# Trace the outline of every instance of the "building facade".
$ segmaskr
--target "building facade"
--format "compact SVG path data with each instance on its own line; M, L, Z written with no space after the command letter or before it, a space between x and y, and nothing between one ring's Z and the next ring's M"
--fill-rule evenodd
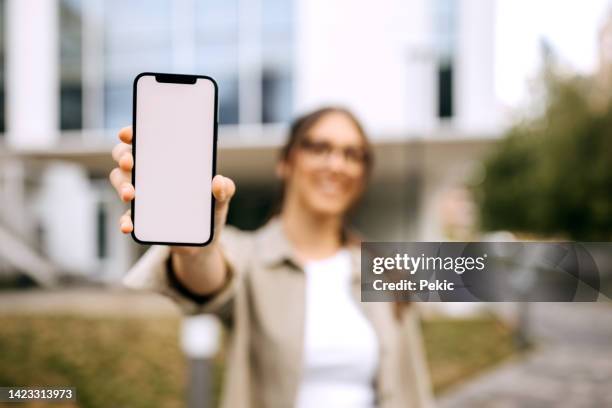
M144 249L118 232L118 218L126 208L116 197L106 178L113 164L109 156L119 128L131 124L132 80L141 71L208 74L218 79L220 90L220 134L219 171L237 180L238 192L230 213L230 222L249 229L260 224L272 205L277 185L273 171L277 147L282 143L288 122L297 114L323 105L336 104L350 108L364 121L379 157L371 188L355 221L371 238L436 240L445 238L440 204L447 192L463 185L478 169L478 159L501 131L494 91L493 64L495 2L487 0L395 0L370 1L276 0L1 0L0 9L4 34L0 42L2 115L0 200L0 237L24 247L21 262L0 253L0 269L36 269L25 258L48 262L59 270L115 282Z

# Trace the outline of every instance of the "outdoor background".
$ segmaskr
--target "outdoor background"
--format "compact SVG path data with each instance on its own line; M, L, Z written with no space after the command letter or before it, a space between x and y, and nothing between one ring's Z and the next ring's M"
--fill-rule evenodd
M0 386L76 386L81 407L180 407L189 399L190 369L198 364L181 346L185 329L191 327L168 300L154 295L125 292L118 281L146 249L119 233L118 219L125 209L108 182L117 130L131 124L132 80L141 71L207 74L218 80L220 91L219 172L237 181L228 222L246 229L258 228L269 213L277 192L274 163L292 117L329 103L348 107L363 121L375 147L376 161L371 186L354 222L371 240L557 240L612 241L612 4L607 0L378 0L0 0ZM612 305L606 300L590 304L421 304L427 359L441 407L612 407ZM223 364L222 348L214 357L216 390ZM607 267L601 279L611 278Z

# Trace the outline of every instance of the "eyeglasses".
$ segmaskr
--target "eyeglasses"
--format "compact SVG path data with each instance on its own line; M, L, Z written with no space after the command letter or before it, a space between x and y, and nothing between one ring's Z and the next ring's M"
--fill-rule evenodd
M369 153L362 147L353 146L341 147L337 147L326 141L315 141L305 138L301 140L300 145L302 148L313 156L321 160L328 160L331 155L334 151L340 151L346 163L353 165L361 165L365 163L369 160Z

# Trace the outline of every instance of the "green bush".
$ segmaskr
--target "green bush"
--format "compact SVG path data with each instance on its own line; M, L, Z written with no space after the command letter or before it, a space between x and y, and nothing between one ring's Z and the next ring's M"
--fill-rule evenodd
M602 95L595 78L583 77L569 77L557 74L550 66L543 75L545 102L543 111L512 127L501 141L493 153L484 163L485 173L484 181L475 188L475 196L479 208L481 227L485 230L506 230L585 241L609 241L612 237L612 104L609 97L596 97Z

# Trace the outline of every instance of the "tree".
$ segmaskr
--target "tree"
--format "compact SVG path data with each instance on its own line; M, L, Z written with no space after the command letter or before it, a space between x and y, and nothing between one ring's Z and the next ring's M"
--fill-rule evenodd
M560 75L549 63L542 76L544 85L545 105L542 113L512 127L503 138L494 152L485 161L485 178L474 190L479 209L481 226L485 230L506 230L526 232L544 236L553 236L585 241L609 241L612 237L612 104L609 96L605 100L592 98L599 91L596 78Z

